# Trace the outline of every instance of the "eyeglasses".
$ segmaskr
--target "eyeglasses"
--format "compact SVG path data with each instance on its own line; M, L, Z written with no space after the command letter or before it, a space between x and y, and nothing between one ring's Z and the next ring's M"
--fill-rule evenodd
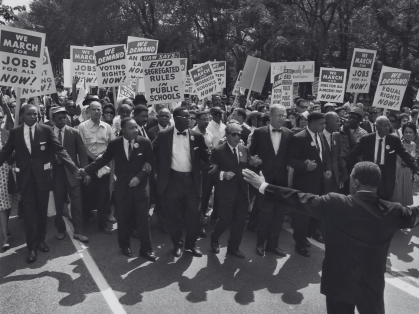
M226 133L234 137L240 137L242 134L238 132L239 133Z
M199 118L197 119L203 121L207 122L205 121L210 121L210 119L208 118L203 119Z
M196 120L196 117L190 117L190 120Z
M298 105L298 107L305 109L309 108L307 107L309 106L304 106Z
M180 118L184 120L191 120L191 117L189 116L178 116L175 118Z
M114 113L109 111L108 112L104 112L104 115L108 114L112 114L113 116Z

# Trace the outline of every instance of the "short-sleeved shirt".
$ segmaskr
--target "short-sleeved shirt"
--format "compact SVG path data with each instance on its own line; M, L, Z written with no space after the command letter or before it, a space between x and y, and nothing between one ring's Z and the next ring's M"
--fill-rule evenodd
M78 129L83 140L85 146L88 151L94 155L98 156L104 153L111 139L112 134L112 130L109 124L102 121L99 122L99 124L96 124L90 119L78 125Z

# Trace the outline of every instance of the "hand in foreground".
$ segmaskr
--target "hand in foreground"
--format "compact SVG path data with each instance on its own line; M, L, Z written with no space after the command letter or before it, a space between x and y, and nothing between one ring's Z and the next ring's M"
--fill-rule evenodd
M256 156L252 156L249 162L249 165L254 166L258 166L262 164L262 160L257 156L259 155L254 155Z
M306 160L305 162L307 166L307 171L312 171L316 169L317 165L315 162L315 161Z
M137 177L133 177L130 182L129 185L129 187L133 187L137 186L140 182L140 181Z
M265 182L265 179L263 175L261 174L260 176L258 175L254 172L248 169L243 169L242 172L243 175L245 180L259 190L260 186Z
M229 171L228 172L224 172L223 174L223 178L227 180L231 180L235 175L233 172Z
M79 82L80 78L81 77L75 76L73 78L72 84L75 85Z
M90 182L91 180L91 177L88 175L87 174L84 178L84 182L87 186Z
M151 174L150 173L152 169L151 165L147 162L146 162L143 167L143 172L144 170L147 174Z
M77 169L79 170L75 172L75 174L76 178L81 179L84 177L88 176L87 175L83 168L79 168L81 169Z
M212 169L207 172L210 174L212 174L216 172L218 168L219 167L215 164L213 164L209 167Z
M332 175L331 171L328 171L324 172L324 178L328 180L329 179L330 179Z

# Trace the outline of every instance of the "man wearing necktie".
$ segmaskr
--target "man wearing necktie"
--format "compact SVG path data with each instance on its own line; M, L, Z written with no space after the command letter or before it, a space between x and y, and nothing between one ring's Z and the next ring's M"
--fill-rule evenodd
M315 112L308 115L308 125L306 129L294 135L291 140L287 161L288 165L294 169L293 184L293 188L305 193L310 193L320 195L324 195L324 180L330 179L331 173L330 157L326 154L325 145L322 138L319 134L323 132L325 125L324 114ZM303 214L296 212L292 212L293 229L294 227L293 237L295 241L295 249L297 253L305 257L309 257L310 253L307 248L311 246L307 238L314 236L321 221Z
M37 250L48 253L49 249L45 242L47 219L47 212L49 196L49 192L52 188L51 183L51 159L57 155L62 161L64 165L73 174L78 173L78 168L74 163L64 148L58 141L51 127L38 123L37 124L38 114L37 108L33 105L26 105L21 110L21 114L24 123L15 128L10 131L10 135L8 140L0 152L0 165L2 165L13 152L15 152L17 185L22 197L27 248L29 252L27 258L28 263L36 262L37 256Z
M115 187L114 191L118 226L118 240L119 246L123 254L128 257L132 256L130 245L130 234L132 217L135 217L137 229L141 245L139 255L151 261L155 261L156 258L152 250L148 216L150 215L148 209L149 193L147 187L149 172L146 168L146 162L154 168L155 160L150 140L138 135L138 127L134 119L127 117L121 120L121 127L124 135L111 141L103 155L85 168L83 175L92 175L112 160L115 162Z
M293 132L283 126L286 118L286 109L281 105L275 104L270 107L269 115L270 119L270 126L261 127L255 130L252 136L249 152L253 156L258 156L262 161L261 170L267 181L272 184L286 187L288 183L287 157ZM279 256L286 256L285 251L278 247L279 238L285 216L286 208L275 203L268 201L258 192L256 202L260 212L259 217L259 222L257 228L257 234L256 253L260 256L265 256L265 251L269 251Z
M76 106L73 100L68 100L65 105L65 108L67 112L67 119L66 124L71 127L77 127L80 123L79 119L78 118L74 118L76 109Z
M133 113L133 117L137 123L137 124L139 128L139 135L149 139L149 137L147 131L147 125L149 116L148 109L146 106L142 105L137 105L139 106L136 106Z
M380 198L386 200L391 200L394 190L396 178L396 168L397 154L401 158L412 171L416 181L418 178L418 173L419 169L414 159L404 148L400 140L396 135L390 134L390 123L387 117L381 116L376 119L376 126L377 132L369 134L363 136L350 153L347 159L349 164L355 164L359 155L362 157L362 161L368 161L376 163L380 167L381 173L381 181L377 193Z
M182 253L182 247L191 252L194 256L201 257L202 255L201 251L196 247L196 243L201 225L200 198L201 200L201 185L200 160L209 163L210 152L201 133L188 129L190 117L188 110L184 107L178 107L173 112L175 122L175 126L169 127L159 132L153 143L153 147L157 161L157 185L156 189L162 200L162 207L174 248L173 252L176 257L180 257ZM186 231L186 237L184 242L182 232L183 227Z
M70 200L71 210L71 216L74 228L74 238L82 242L88 242L88 238L83 235L83 216L82 203L81 184L79 179L66 168L62 162L61 157L52 158L54 187L53 187L56 212L54 219L54 223L57 231L56 239L61 240L65 239L66 226L63 217L64 202L68 194ZM68 118L66 110L62 107L55 107L51 109L52 119L54 123L53 130L60 143L64 147L76 166L86 167L88 164L87 152L79 132L75 129L66 125L67 118Z

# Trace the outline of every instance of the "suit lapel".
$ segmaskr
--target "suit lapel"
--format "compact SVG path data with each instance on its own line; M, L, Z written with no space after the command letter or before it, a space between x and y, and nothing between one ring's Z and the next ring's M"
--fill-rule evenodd
M189 138L190 154L192 163L193 165L194 155L194 149L193 144L195 139L192 133L192 130L190 129L188 129Z
M68 139L68 138L70 134L69 129L68 131L67 126L64 126L63 131L63 137L64 137L62 145L65 147L66 147Z
M124 139L122 135L120 138L119 136L120 141L119 146L123 148L122 149L121 151L122 151L124 156L127 161L130 161L130 158L129 160L125 151L124 144ZM134 152L135 148L134 146L131 152L131 156L134 156ZM115 150L118 151L120 150Z
M175 129L173 126L170 131L168 133L168 143L169 151L167 152L168 158L171 162L172 158L173 142L174 133Z
M22 124L21 127L20 133L19 131L18 133L21 138L21 140L28 153L28 154L32 154L31 153L28 148L25 141L24 134L24 124Z
M266 131L265 133L267 136L268 141L270 145L269 146L269 147L271 151L271 154L272 152L274 156L275 154L275 152L271 136L271 132L269 127L266 127ZM282 143L282 138L281 141ZM281 143L280 144L281 146Z
M37 123L35 129L34 141L34 145L37 146L38 144L38 140L41 132L41 128L39 124L40 123ZM31 148L32 150L35 148Z

